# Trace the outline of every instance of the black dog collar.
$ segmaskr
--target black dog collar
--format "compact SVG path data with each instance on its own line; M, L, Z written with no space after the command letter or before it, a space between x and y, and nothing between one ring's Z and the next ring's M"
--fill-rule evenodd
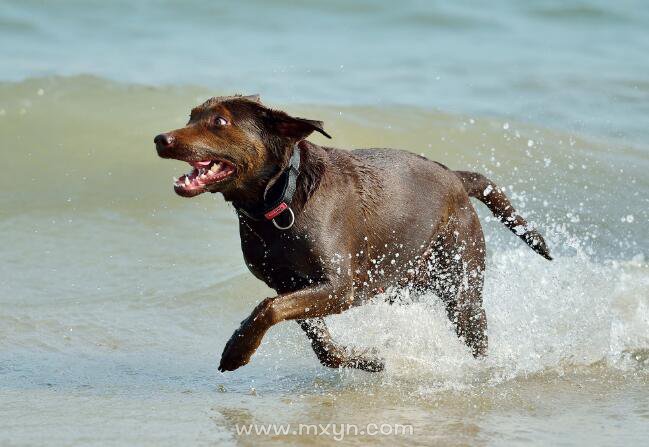
M273 221L274 226L281 230L287 230L293 226L295 218L293 211L290 207L293 197L296 191L297 178L299 174L300 160L300 150L297 143L293 149L293 153L289 161L289 165L283 172L275 183L265 191L262 206L250 209L246 209L234 202L233 204L236 210L246 216L256 221L265 220ZM290 223L286 226L280 226L274 219L286 211L290 212Z

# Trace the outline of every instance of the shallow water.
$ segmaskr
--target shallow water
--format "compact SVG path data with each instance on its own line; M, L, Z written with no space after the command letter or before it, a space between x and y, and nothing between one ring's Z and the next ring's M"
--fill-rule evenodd
M243 424L355 424L400 424L414 428L410 435L343 436L348 444L644 445L649 435L649 193L647 131L647 58L633 58L646 48L646 11L601 3L540 2L534 7L496 1L491 14L468 4L430 8L424 3L405 3L398 14L382 3L279 3L257 15L261 2L243 6L144 2L125 19L116 4L63 2L57 11L39 2L2 2L0 110L0 235L0 443L11 445L331 444L334 435L237 435ZM170 178L185 169L181 163L156 159L151 139L159 131L183 125L190 107L209 96L234 90L260 91L267 102L296 115L322 119L339 147L387 146L410 149L453 167L477 169L504 185L519 209L543 230L556 257L552 264L535 255L478 206L486 234L489 254L485 294L491 344L489 358L476 362L454 335L436 298L426 295L407 307L376 303L327 319L337 341L375 349L387 360L384 373L327 370L318 364L303 334L293 322L273 327L249 366L225 375L216 370L221 350L234 329L260 299L273 293L246 271L240 252L235 215L220 197L205 195L189 201L173 195ZM183 20L177 34L159 32L175 16ZM236 35L228 52L214 44ZM309 25L318 31L302 44ZM624 42L615 52L612 35ZM392 39L385 39L385 26L393 30ZM154 14L157 28L145 21ZM356 52L369 55L360 64Z

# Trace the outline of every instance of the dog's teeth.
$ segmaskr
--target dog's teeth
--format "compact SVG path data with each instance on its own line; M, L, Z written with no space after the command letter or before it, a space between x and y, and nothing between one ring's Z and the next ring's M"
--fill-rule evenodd
M219 162L214 164L213 164L211 168L210 167L210 171L214 172L218 172L220 170L221 162Z
M185 177L184 181L185 185L188 185L186 186L190 185L190 181L188 177Z

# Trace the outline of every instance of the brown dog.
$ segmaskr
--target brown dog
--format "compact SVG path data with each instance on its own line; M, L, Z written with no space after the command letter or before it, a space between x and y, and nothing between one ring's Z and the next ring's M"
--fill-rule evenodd
M485 264L485 246L481 227L469 196L482 201L502 222L540 255L551 259L543 237L518 215L503 192L482 174L449 170L446 166L406 151L383 149L342 150L318 146L304 139L315 130L328 137L321 122L294 117L263 106L257 96L215 97L192 110L188 126L154 137L159 156L188 162L193 168L174 183L176 193L187 198L206 192L221 192L237 209L243 255L250 271L279 294L263 300L233 334L222 353L219 370L234 370L248 363L269 327L286 320L297 320L307 335L321 363L329 367L353 367L371 371L380 371L384 364L376 357L335 345L322 317L342 312L391 287L410 287L418 291L432 291L442 299L459 336L477 357L485 355L487 347L486 320L481 297Z

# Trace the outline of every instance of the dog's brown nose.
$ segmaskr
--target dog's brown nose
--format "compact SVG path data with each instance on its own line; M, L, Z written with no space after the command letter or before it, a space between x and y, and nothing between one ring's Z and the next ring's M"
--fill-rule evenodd
M168 148L173 145L174 141L174 137L171 135L165 133L157 135L154 139L154 143L155 143L157 148L162 148L163 149Z

